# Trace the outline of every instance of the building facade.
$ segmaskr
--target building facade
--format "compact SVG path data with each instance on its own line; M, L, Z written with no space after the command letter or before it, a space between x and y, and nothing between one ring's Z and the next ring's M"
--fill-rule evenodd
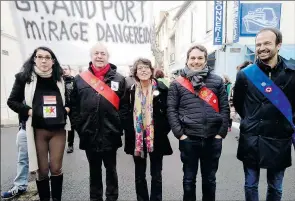
M264 27L276 27L280 29L283 35L283 44L279 54L292 62L295 60L295 1L185 1L177 10L174 14L169 13L168 17L165 18L165 23L171 26L160 26L165 30L166 34L158 34L158 41L166 45L163 46L165 62L164 63L167 67L170 74L177 74L179 69L181 69L185 66L187 49L196 44L203 44L208 50L209 57L208 64L215 69L215 73L221 75L226 74L233 80L235 80L237 66L246 60L254 60L255 34L259 30Z

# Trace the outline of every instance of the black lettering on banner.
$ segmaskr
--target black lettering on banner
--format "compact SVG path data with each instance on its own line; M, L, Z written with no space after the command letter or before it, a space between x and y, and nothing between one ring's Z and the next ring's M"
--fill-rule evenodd
M134 31L134 34L135 44L138 44L139 43L138 36L138 27L133 27Z
M43 5L47 14L51 13L50 12L48 7L45 1L36 1L36 3L39 2L41 2ZM35 4L35 1L34 2ZM35 5L36 7L36 4Z
M80 22L80 35L81 33L80 38L82 41L88 42L88 36L87 38L88 30L88 23L82 22ZM86 38L84 38L85 35ZM87 29L84 29L85 28Z
M96 14L96 5L94 1L85 1L86 5L86 7L87 15L88 19L92 19ZM90 12L91 12L90 9L91 7L93 9L91 14ZM92 3L93 4L89 6L88 3Z
M109 42L108 38L110 37L111 38L113 42L118 42L114 40L114 37L111 30L110 31L110 27L109 24L106 24L106 42Z
M132 31L133 31L135 30L131 28L133 27L129 26L129 35L131 44L134 44L134 36Z
M140 1L141 5L141 10L142 22L144 22L144 4L145 2L144 1Z
M47 41L47 38L45 33L44 20L43 22L44 18L45 17L41 17L42 22L41 25L43 35L45 40Z
M129 22L129 12L132 17L134 22L136 22L136 19L133 14L132 9L133 7L134 9L134 1L125 1L126 7L126 12L127 22ZM130 4L132 5L129 5Z
M57 24L56 23L52 21L48 21L48 26L49 36L50 42L52 39L51 38L51 34L53 34L56 38L57 41L59 41L58 35L54 32L57 30Z
M102 25L98 23L96 23L97 35L97 39L98 41L102 41L104 39L105 35L105 31Z
M142 44L144 43L143 37L143 33L141 32L143 32L142 27L139 27L139 43Z
M35 1L33 1L35 9L35 12L38 13L39 12L38 9L37 2Z
M65 10L67 14L67 16L70 16L70 13L68 8L65 2L63 1L54 1L52 14L55 15L56 10L58 9ZM63 3L61 4L63 5L58 5L59 2Z
M120 21L124 21L125 17L124 6L122 1L115 1L115 13L117 17ZM120 3L120 6L119 7L121 7L121 16L119 16L119 11L118 13L119 8L118 10L118 3Z
M151 41L151 32L152 30L147 28L146 26L143 30L144 30L143 34L144 32L144 39L145 43L150 43Z
M74 32L73 30L74 26L78 26L78 24L77 23L73 23L70 28L70 33L73 39L76 40L79 38L79 35L77 31Z
M36 23L37 22L32 21L30 22L25 20L27 19L23 18L24 25L26 29L27 37L29 39L31 38L29 32L29 26L34 39L36 39L35 30L38 32L39 39L41 39L41 35L38 27Z
M70 38L67 31L64 21L61 21L61 27L60 36L60 40L63 40L63 35L65 34L67 38L67 40L70 40Z
M101 1L101 7L104 21L106 21L106 10L108 10L112 8L113 4L113 2L112 1L108 1L109 2L109 6L106 6L105 3L106 1Z
M75 18L76 14L75 10L78 11L80 17L83 18L84 18L84 12L82 4L82 1L70 1L71 6L72 16L74 16Z
M123 32L123 36L126 43L128 43L130 38L129 35L130 34L128 34L130 31L131 30L128 31L128 29L127 28L129 27L125 26L124 25ZM126 31L127 29L128 33L127 34Z
M28 1L14 1L15 3L16 8L21 11L30 11L31 9L30 2ZM26 7L20 7L19 3L26 4Z
M115 33L115 37L116 43L118 40L119 37L119 41L122 43L123 43L123 39L121 26L122 25L118 24L118 31L116 25L113 25L113 28Z

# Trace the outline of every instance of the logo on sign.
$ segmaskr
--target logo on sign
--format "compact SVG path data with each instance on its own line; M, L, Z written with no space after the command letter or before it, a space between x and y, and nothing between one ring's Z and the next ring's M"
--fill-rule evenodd
M279 29L280 25L281 5L280 3L247 3L242 3L241 10L241 36L253 36L263 28L275 28Z

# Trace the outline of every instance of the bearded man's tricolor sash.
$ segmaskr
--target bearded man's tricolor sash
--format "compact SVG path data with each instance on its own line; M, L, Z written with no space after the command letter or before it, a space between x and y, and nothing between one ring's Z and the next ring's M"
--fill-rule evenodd
M203 100L209 104L216 112L219 112L219 105L217 96L215 95L213 91L212 91L206 87L202 87L198 93L197 95ZM194 94L196 94L196 93L191 82L187 79L181 76L179 76L176 80L184 87L188 90Z
M248 80L252 83L253 83L256 88L282 113L289 122L293 128L294 132L292 136L292 140L295 150L295 126L293 121L292 108L290 102L283 91L270 79L266 76L264 72L255 64L253 64L242 70L245 74Z
M82 79L94 89L101 95L105 98L106 98L118 111L119 107L120 100L118 96L109 86L99 79L88 70L83 72L80 75Z

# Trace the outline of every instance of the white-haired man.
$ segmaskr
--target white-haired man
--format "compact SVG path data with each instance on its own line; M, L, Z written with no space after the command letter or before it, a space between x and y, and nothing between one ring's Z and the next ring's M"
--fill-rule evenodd
M72 123L79 135L80 139L79 149L85 150L90 169L90 200L103 200L103 193L102 172L101 167L103 162L106 169L106 200L113 201L118 199L118 180L116 168L116 157L117 149L122 146L121 137L123 133L121 123L122 118L124 111L124 105L122 101L125 89L125 80L123 76L116 72L118 67L108 62L109 54L106 47L102 44L98 43L92 47L90 51L91 61L88 69L75 77L74 88L71 97L71 113Z

